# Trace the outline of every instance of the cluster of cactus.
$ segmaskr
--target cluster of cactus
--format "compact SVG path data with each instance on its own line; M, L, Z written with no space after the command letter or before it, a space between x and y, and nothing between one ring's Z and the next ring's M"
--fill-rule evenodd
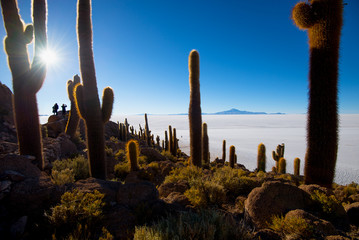
M33 24L25 25L19 14L16 0L2 0L1 3L4 24L7 35L4 40L4 48L8 58L8 63L12 74L14 118L17 131L19 153L22 155L30 155L35 156L36 165L42 170L44 166L42 140L37 102L36 94L42 86L46 75L46 64L41 61L41 52L47 49L46 23L47 9L46 0L38 0L32 2L32 12ZM30 64L27 46L34 39L34 54L32 63Z
M177 156L178 150L179 152L178 141L176 132L176 128L173 128L173 130L171 125L169 125L168 129L168 133L169 133L168 135L166 130L165 132L164 149L165 151L169 151L173 156Z
M272 157L275 162L276 160L276 171L278 171L279 165L279 160L284 157L284 154L285 146L283 142L282 144L277 146L276 151L272 151Z
M92 45L92 33L91 10L91 4L90 0L79 0L78 4L77 31L79 47L79 52L80 68L83 84L77 84L74 91L74 96L78 113L85 122L89 164L90 168L90 175L95 178L106 179L106 159L105 148L104 125L110 118L112 111L114 96L113 91L110 87L106 87L103 92L102 103L102 107L100 104L97 87L93 54Z
M205 123L204 123L202 125L202 149L203 165L205 166L209 166L210 161L209 150L209 141L207 128L207 124Z
M199 66L199 55L196 50L192 50L189 55L189 77L190 95L189 110L188 114L189 120L190 142L190 154L191 164L198 167L202 167L202 150L201 152L202 144L202 122L201 109L200 88L200 84L199 77L200 73Z
M293 8L292 17L296 25L301 29L306 29L308 33L310 54L309 91L309 99L307 129L307 150L305 163L304 178L306 184L318 184L327 187L332 187L336 163L338 143L338 112L337 108L338 82L338 66L340 39L342 20L343 4L342 0L312 0L308 3L304 2L299 3Z
M127 142L128 138L128 132L125 130L127 129L124 123L118 123L119 129L119 140L122 141Z
M76 85L81 83L80 82L80 78L78 75L74 75L73 80L68 80L67 83L67 89L68 97L71 103L71 106L67 124L64 132L72 138L74 138L79 122L80 119L76 108L76 105L74 97L74 90Z
M135 171L139 170L138 160L139 152L139 145L137 141L132 139L126 143L126 157L130 164L130 171Z
M262 143L260 143L258 147L257 162L257 170L265 172L266 170L266 149L264 144Z

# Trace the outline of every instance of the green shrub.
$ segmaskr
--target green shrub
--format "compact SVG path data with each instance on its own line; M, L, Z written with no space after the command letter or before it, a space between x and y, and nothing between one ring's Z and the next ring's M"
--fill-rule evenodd
M199 180L192 183L190 189L186 190L184 194L186 196L193 206L198 207L207 207L212 205L216 205L220 206L226 199L226 192L223 186L215 182L206 180L206 181Z
M81 179L85 179L89 177L89 170L88 161L85 157L81 156L77 156L77 157L70 159L72 158L67 159L59 160L54 161L52 171L56 170L56 171L60 172L66 169L69 169L73 171L74 177L76 181Z
M120 149L115 155L115 159L118 161L125 161L126 157L126 154L124 150Z
M309 239L313 236L314 230L312 225L311 225L302 218L285 218L282 216L274 216L273 215L271 224L269 224L269 228L275 231L284 235L290 235L296 239Z
M152 226L148 226L136 227L134 236L134 240L153 239L163 240L182 239L212 240L219 239L223 240L236 239L253 239L252 234L246 229L242 223L237 223L230 215L226 215L213 210L203 210L198 213L188 212L182 212L177 216L170 216L161 220Z
M50 213L45 213L45 215L49 220L51 224L55 227L55 232L54 236L62 238L68 235L68 239L88 239L89 236L95 236L90 232L94 233L98 228L98 224L102 217L102 209L105 204L103 201L104 195L96 190L92 193L83 193L76 189L72 190L74 191L64 193L61 198L61 203L51 209Z
M341 204L336 198L334 195L329 195L329 196L322 192L318 190L315 190L311 195L311 199L315 201L321 210L321 212L323 216L322 217L329 221L332 220L337 217L336 214L338 206Z
M117 164L116 164L114 168L114 175L118 178L123 181L129 173L130 171L130 167L128 162L121 162Z
M51 175L53 180L56 185L63 185L69 183L75 182L75 174L74 174L72 169L66 168L66 169L59 171L53 169Z
M173 162L176 162L177 161L177 157L173 156L170 151L163 150L161 153L165 158Z
M201 180L203 176L203 172L202 169L195 166L187 166L189 167L176 168L171 171L169 175L165 177L164 183L174 183L179 181L180 180L186 180L190 185L195 181Z

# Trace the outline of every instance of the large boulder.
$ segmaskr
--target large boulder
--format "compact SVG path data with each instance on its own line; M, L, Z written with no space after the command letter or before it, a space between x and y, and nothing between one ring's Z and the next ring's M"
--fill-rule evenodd
M49 116L47 124L44 125L47 127L47 132L49 137L55 138L61 133L65 131L66 123L67 123L65 118L63 116L57 115L53 115Z
M151 182L143 181L141 182L135 182L127 183L121 186L120 187L117 194L117 203L123 205L127 206L131 208L134 208L140 204L143 203L150 205L156 201L158 200L158 192L156 188Z
M4 84L3 85L0 81L0 125L6 122L10 124L14 125L13 111L12 102L12 97L13 95L10 89Z
M345 207L345 211L346 211L349 218L351 224L358 226L359 226L359 202L355 202L355 203L350 204Z
M269 223L274 215L284 215L288 212L292 210L299 209L306 209L313 204L309 194L302 190L292 185L282 183L278 182L266 182L260 187L253 189L245 202L245 220L252 225L257 228L263 228L267 227L268 221Z
M188 188L189 190L189 185L187 181L185 180L180 180L180 181L173 183L165 183L161 184L159 188L158 187L159 194L161 198L165 198L173 192L184 193Z

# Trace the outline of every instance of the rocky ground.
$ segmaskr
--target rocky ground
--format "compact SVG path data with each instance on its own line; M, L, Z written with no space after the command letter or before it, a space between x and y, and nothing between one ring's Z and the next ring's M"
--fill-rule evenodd
M0 91L1 120L0 125L0 235L2 239L50 239L54 229L44 215L54 206L60 203L61 196L66 192L76 188L85 193L97 190L104 194L105 205L101 222L116 239L132 239L136 226L149 225L164 217L181 212L195 212L202 208L215 209L231 217L234 221L244 223L249 235L254 239L359 239L359 188L357 184L346 186L335 185L333 189L328 189L315 185L302 185L302 177L288 174L279 175L273 172L250 172L242 165L236 164L235 169L242 174L239 178L243 183L240 188L231 190L231 186L222 182L224 195L217 199L212 195L205 191L206 200L202 202L195 202L188 193L194 185L191 179L186 177L169 180L175 168L180 173L188 168L188 155L173 156L163 153L161 146L149 146L137 136L130 135L140 142L141 155L147 160L140 164L140 171L126 172L120 180L115 170L115 166L123 161L119 153L125 149L125 141L120 140L119 124L110 122L105 126L108 180L88 178L61 185L55 184L51 172L54 161L80 155L86 156L86 146L80 137L85 138L83 122L79 128L79 141L72 140L64 132L67 116L50 116L47 124L43 125L43 141L46 170L41 172L32 162L35 158L31 156L19 156L17 148L16 132L12 118L11 93L6 86L1 84ZM221 170L231 172L227 163L219 159L203 170L195 170L201 175L199 179L210 184L214 175ZM298 229L291 229L270 225L274 216L278 216L289 226L296 219L303 219L304 222L294 224ZM306 229L311 227L310 234L305 235ZM301 223L305 227L301 230Z

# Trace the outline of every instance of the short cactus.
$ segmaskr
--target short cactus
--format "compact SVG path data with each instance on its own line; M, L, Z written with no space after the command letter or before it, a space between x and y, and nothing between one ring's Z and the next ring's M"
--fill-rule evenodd
M200 84L199 77L200 73L199 66L199 55L196 50L192 50L189 55L189 75L190 95L190 99L188 115L189 119L190 141L190 148L191 164L200 168L202 164L202 122L201 109L200 88Z
M173 149L173 140L172 131L172 127L173 126L169 125L169 131L168 129L169 135L169 139L168 150L172 155Z
M4 40L4 48L8 58L8 63L12 74L13 90L13 97L14 117L17 133L19 153L22 155L31 155L36 157L36 164L40 169L44 169L43 151L39 117L36 94L42 86L46 75L46 64L42 63L40 59L41 52L47 48L46 24L47 9L46 0L42 0L32 1L32 9L33 23L25 26L19 14L16 0L1 0L2 13L6 32L7 35ZM27 48L27 45L32 42L33 38L35 39L34 48L34 55L32 63L30 64Z
M137 141L135 140L131 140L127 142L126 149L126 155L127 159L130 163L130 171L135 171L139 170L138 162L139 150L139 145Z
M80 119L76 108L76 105L74 97L74 89L77 84L80 84L80 77L77 75L76 74L73 78L73 80L68 80L67 85L67 91L69 99L71 103L71 107L67 123L65 131L65 133L71 137L72 138L74 138L79 122Z
M210 161L209 158L209 141L207 129L207 125L208 124L204 123L202 125L202 150L203 164L207 166L208 166Z
M257 164L257 169L258 171L262 171L265 172L266 166L266 149L264 144L262 142L261 145L260 143L258 147Z
M276 162L276 168L278 171L279 165L279 160L284 157L284 154L285 146L283 142L282 144L277 146L276 151L272 151L272 157Z
M279 161L279 165L278 172L280 174L285 174L286 172L286 162L285 158L282 157Z
M235 162L235 154L236 156L235 151L235 146L231 145L229 149L229 166L232 168L234 168Z
M225 163L226 157L226 140L223 140L222 147L222 159Z

